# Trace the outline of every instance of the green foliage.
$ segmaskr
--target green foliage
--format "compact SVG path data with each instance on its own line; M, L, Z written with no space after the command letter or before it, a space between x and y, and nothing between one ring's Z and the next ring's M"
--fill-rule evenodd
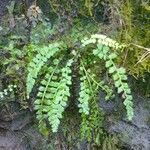
M58 15L62 15L61 13L62 11L66 11L68 14L72 14L73 12L77 14L74 15L78 15L79 14L83 16L89 17L93 17L95 13L94 12L100 3L100 0L94 0L96 1L88 0L84 0L74 1L70 2L66 0L64 0L60 2L56 0L51 0L47 1L49 2L51 9L51 13L54 13Z
M42 67L47 66L45 78L42 79L37 96L37 100L35 102L35 108L37 111L37 118L39 121L39 126L46 135L48 133L47 124L46 120L48 120L48 124L50 124L53 132L57 132L60 123L60 119L63 117L63 113L67 105L68 100L71 94L69 88L72 84L71 78L72 78L71 74L72 70L71 67L73 62L75 62L77 58L80 58L80 51L79 53L75 51L71 53L67 56L59 55L62 53L58 53L62 48L64 44L61 45L55 42L55 43L37 49L37 53L31 61L28 66L27 87L27 95L28 99L31 92L37 79ZM106 92L106 101L112 97L112 90L106 85L101 81L99 82L94 79L96 75L90 69L86 70L87 65L86 58L83 57L80 61L79 74L80 72L80 88L78 101L79 101L78 108L79 106L79 111L82 115L82 120L81 133L86 136L90 140L92 136L92 132L97 132L97 130L101 130L102 118L102 114L99 110L99 108L96 101L98 88ZM89 56L93 55L97 56L104 61L109 74L111 74L114 81L114 86L118 89L118 93L122 93L122 97L125 99L124 104L126 106L128 119L131 120L133 116L132 99L131 92L127 83L127 76L124 68L121 67L119 68L116 66L114 61L117 56L115 52L111 52L110 48L118 49L123 48L127 45L120 44L113 40L103 35L96 34L91 36L91 38L82 41L82 45L84 48L81 52L83 53L88 44L93 44L97 46ZM68 58L68 56L71 57L64 65L64 61L63 57ZM94 138L96 142L100 135L96 135ZM48 65L46 65L48 61L52 62ZM60 59L53 59L58 58Z
M58 131L61 119L66 108L69 104L71 92L70 87L74 86L72 82L73 72L72 63L77 63L78 72L80 77L79 89L77 102L82 121L81 124L81 137L86 138L90 141L94 140L99 146L104 133L102 128L103 120L103 113L100 109L98 103L98 91L103 90L106 94L105 99L110 101L113 96L113 90L111 80L114 80L114 85L125 100L124 105L126 106L128 119L131 120L133 116L132 99L131 92L127 83L127 77L125 69L122 67L118 67L116 59L120 57L116 51L117 50L119 51L125 49L128 45L120 44L104 35L98 34L93 34L99 32L99 25L84 21L83 25L80 19L76 19L72 20L71 15L73 15L69 2L62 4L69 6L66 13L71 12L69 15L65 16L65 10L60 10L58 15L63 17L59 20L60 25L56 26L53 26L49 23L41 21L40 23L35 20L36 26L35 28L31 28L30 35L30 43L23 48L21 46L17 47L15 43L24 38L22 37L13 36L8 49L13 54L13 58L17 59L19 54L24 56L19 58L26 60L23 62L29 62L27 66L26 95L28 99L32 96L36 98L34 105L35 107L37 119L39 122L39 128L44 135L48 136L50 130L49 125L54 133ZM93 9L96 5L93 1L85 1L81 6L85 5L84 10L88 10L88 15L93 16ZM50 1L53 11L59 11L60 6L60 2L54 1ZM109 82L103 81L99 75L101 75L107 71L112 77L108 78ZM36 97L33 89L35 85L39 87L38 92ZM69 19L70 26L62 22L63 18ZM31 6L28 14L29 19L34 19L32 15ZM77 8L80 14L84 15L81 10ZM89 37L92 34L91 38L84 39L85 36ZM59 4L56 7L53 2ZM97 6L100 3L97 0ZM35 19L38 19L38 13L37 15ZM98 72L96 68L100 68ZM72 24L74 24L72 28ZM22 51L20 51L20 47Z
M79 100L78 98L79 102L78 106L79 108L79 112L82 113L86 114L87 116L89 113L89 103L90 95L90 91L87 85L89 85L85 82L87 82L87 80L86 76L84 76L83 72L82 75L80 79L80 85ZM82 66L81 68L80 66L80 70L83 70Z
M48 41L49 36L50 36L54 33L55 29L49 22L43 21L40 23L36 26L37 27L32 28L30 35L31 33L31 41L33 44L48 43L49 39Z
M148 3L143 1L139 2L135 0L122 2L116 0L109 1L91 0L67 1L49 0L51 13L55 13L59 16L59 20L55 22L56 16L52 14L49 20L43 21L41 10L36 5L32 5L25 14L28 15L15 16L14 3L13 1L10 7L7 7L9 12L8 19L5 23L9 26L0 26L0 34L2 35L0 39L0 59L1 75L5 75L8 80L13 80L15 84L19 81L22 85L17 88L23 90L18 92L23 98L27 94L28 102L30 97L35 100L34 104L36 112L36 116L39 123L39 129L44 135L48 136L52 128L52 132L57 132L64 116L65 111L69 117L70 110L66 111L69 108L78 109L80 116L76 116L80 121L80 132L82 139L86 138L90 143L91 141L100 146L103 150L108 149L119 149L115 146L118 144L113 137L107 135L103 128L104 115L99 106L99 99L98 94L100 90L105 91L105 100L111 100L114 95L113 92L116 87L117 93L121 95L124 100L123 104L126 106L128 120L131 120L133 116L133 105L131 91L127 83L127 73L139 77L144 77L140 82L146 80L144 86L139 85L146 94L149 89L148 77L150 69L149 56L149 21L149 7ZM76 70L80 80L78 84L78 98L72 100L72 92L70 89L75 85L72 81L74 77L74 70ZM94 33L104 33L108 35L115 35L110 30L120 31L119 41L127 44L121 44L104 35ZM13 86L9 86L0 93L0 99L5 100L5 96L11 94ZM97 18L101 21L107 19L101 23L109 22L110 24L106 26L96 23ZM23 83L27 74L26 84ZM36 87L38 87L38 92L36 97ZM77 63L76 69L72 64ZM74 141L70 137L70 142ZM73 123L76 121L71 118ZM78 107L73 108L76 104ZM103 79L104 75L107 79ZM24 90L26 85L26 93ZM47 4L47 2L40 1ZM83 38L91 36L90 38ZM32 24L30 29L30 23ZM66 135L68 130L66 129ZM67 126L64 122L66 128Z
M103 120L104 118L103 113L100 109L98 105L98 103L96 99L98 97L91 97L90 101L89 99L90 108L89 115L85 115L83 112L81 115L81 119L82 119L80 130L81 134L81 138L84 139L86 138L90 143L93 140L96 145L101 145L101 143L104 137L105 137L105 133L103 131L103 127L102 129L103 124Z
M114 81L114 84L117 89L118 89L118 93L122 93L122 97L126 100L124 100L124 104L126 108L127 112L127 116L129 120L131 120L133 116L133 105L131 91L127 83L127 77L125 69L122 67L119 68L115 65L114 60L117 56L114 52L112 54L109 49L112 48L118 49L119 48L124 48L125 46L126 45L121 45L118 43L110 39L103 35L94 35L90 37L92 38L86 40L86 39L82 41L83 44L81 45L85 46L92 43L93 44L95 44L97 41L97 49L95 49L93 50L93 54L97 56L105 61L105 65L108 70L109 74L111 74Z
M102 150L119 150L119 148L117 146L119 141L118 141L117 137L109 135L110 136L107 136L104 140L102 144Z
M120 27L119 33L121 35L117 37L124 43L130 44L130 47L121 53L122 56L120 58L120 64L124 63L124 65L130 74L137 78L137 79L141 77L145 78L146 75L145 72L150 72L150 67L149 50L150 37L149 39L150 32L148 29L150 28L149 17L150 19L150 14L148 9L148 1L141 1L131 0L133 1L127 0L126 2L121 5L121 10L120 15L121 13L124 24ZM145 84L146 89L147 88L147 84Z
M47 46L42 47L38 54L34 57L32 61L29 63L28 68L27 67L29 73L27 77L27 96L29 99L29 94L30 94L35 83L35 81L37 78L38 74L40 70L50 57L51 57L57 52L61 49L59 49L59 44L57 43L52 43L54 44L50 44Z
M52 130L53 132L57 132L59 124L60 124L60 120L62 117L62 113L63 113L65 108L67 105L68 97L70 96L69 87L71 84L71 77L70 75L71 71L70 67L73 62L71 58L67 63L65 67L64 67L60 70L57 69L59 61L55 60L54 62L56 66L54 69L52 67L50 74L46 74L45 78L41 81L41 86L39 87L38 98L35 102L35 108L37 111L37 119L41 122L43 123L43 116L47 117L44 119L48 119L50 126L51 124ZM57 74L60 73L59 81L58 79L59 74ZM46 116L44 115L47 114Z
M8 85L8 88L4 89L1 93L0 91L0 98L2 99L10 93L8 92L13 92L17 86L15 85Z

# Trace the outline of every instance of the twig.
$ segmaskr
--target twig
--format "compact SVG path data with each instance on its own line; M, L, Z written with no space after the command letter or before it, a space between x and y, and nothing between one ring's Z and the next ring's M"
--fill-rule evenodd
M132 43L131 44L137 47L145 50L150 52L150 48L143 47L143 46Z
M144 53L135 65L139 64L140 63L149 57L150 57L150 48L143 47L143 46L132 43L131 44L141 49L147 50L144 52Z

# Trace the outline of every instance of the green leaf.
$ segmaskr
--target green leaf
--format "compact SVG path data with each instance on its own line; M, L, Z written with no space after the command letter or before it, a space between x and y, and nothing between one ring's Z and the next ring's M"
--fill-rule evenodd
M119 94L124 91L124 89L121 85L119 88L118 86L118 92L117 90L118 94Z
M113 65L112 61L111 60L107 60L109 61L106 61L106 66L105 64L106 68L108 68Z
M118 69L119 74L125 74L126 72L125 68L122 68L122 67Z
M94 55L98 55L99 53L99 49L94 49L93 52Z
M59 61L58 59L54 59L53 61L54 65L56 65L60 62Z
M110 59L114 59L118 56L114 53L112 53L108 56L109 58Z
M119 77L117 73L113 75L113 80L115 81L119 79Z
M39 87L39 91L41 91L41 92L45 90L45 87L41 86Z
M131 90L128 88L129 89L124 89L124 90L127 94L131 94Z
M103 46L103 49L102 50L104 55L106 55L109 51L109 47L107 46Z
M100 52L101 51L102 51L104 45L100 44L97 44L97 46Z
M42 80L41 83L43 85L47 85L47 81L46 80Z
M104 55L101 53L98 54L98 55L100 59L103 59Z
M115 72L116 70L117 69L113 66L109 68L109 73L111 74Z
M115 81L114 85L115 83L115 87L118 87L116 88L120 87L121 83L119 80L117 81Z
M122 76L121 74L121 79L125 81L127 80L127 77L124 73Z

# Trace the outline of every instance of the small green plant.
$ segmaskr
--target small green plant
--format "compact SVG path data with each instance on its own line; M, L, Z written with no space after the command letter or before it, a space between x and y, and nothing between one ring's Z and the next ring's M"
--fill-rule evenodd
M12 84L8 85L8 87L1 92L0 93L0 99L2 99L10 93L14 91L17 87L16 85L10 85Z
M50 13L51 15L50 19L43 20L43 14L38 6L33 4L23 16L16 15L14 2L12 2L10 7L7 7L9 15L8 27L0 27L0 34L2 35L0 41L0 51L2 58L0 61L1 71L1 75L5 75L8 80L14 80L9 82L17 83L19 98L26 100L26 95L28 100L35 98L34 106L40 131L47 137L51 131L55 133L59 130L59 126L65 113L68 118L71 107L75 105L74 110L78 109L80 116L77 116L78 120L77 125L80 121L80 137L85 138L90 142L94 142L103 149L117 149L115 142L112 137L107 135L103 128L104 114L99 105L99 90L104 91L106 101L111 100L114 96L114 88L122 98L126 110L128 119L132 121L133 115L133 99L130 88L127 83L127 73L137 77L143 77L148 74L150 69L149 56L149 48L147 48L149 43L148 18L149 14L147 4L142 1L140 6L138 2L132 3L129 0L117 6L112 2L103 2L99 0L95 1L89 0L71 2L64 0L64 2L53 0L48 0L51 8ZM128 45L121 44L104 35L93 33L100 33L101 25L99 21L105 23L109 22L112 29L109 34L113 36L120 30L120 40ZM2 103L14 91L16 87L10 85L0 93L0 99ZM74 88L74 71L77 71L79 82L77 87ZM72 100L72 96L75 88L77 88L78 97ZM149 87L144 84L143 88L140 84L141 89L147 93ZM57 22L54 13L59 16ZM26 86L24 86L24 81L26 77ZM47 4L45 2L39 1L39 3ZM24 90L26 87L26 93ZM92 22L89 18L93 20Z
M127 83L127 77L125 69L122 67L119 68L115 65L114 60L117 56L116 53L112 52L110 52L110 48L114 48L116 49L123 48L126 46L124 45L120 45L115 41L103 35L94 35L90 37L92 38L86 40L86 39L82 41L83 45L84 46L85 46L92 43L95 44L95 43L97 44L97 48L93 50L93 54L97 56L105 61L105 65L108 70L109 74L113 75L112 76L113 81L114 79L114 84L115 86L118 90L118 94L122 93L122 97L125 99L124 104L126 107L128 119L131 120L133 116L133 105L131 91Z
M75 50L70 53L67 53L68 48L65 46L68 44L62 41L61 44L53 43L43 47L37 48L37 53L35 57L31 60L28 66L27 85L27 97L29 97L35 84L38 79L38 76L41 71L43 67L46 67L45 76L42 80L40 84L39 91L37 95L37 99L35 101L35 108L37 112L37 118L39 121L39 126L46 134L48 133L47 122L51 127L53 132L57 132L60 124L60 120L63 116L63 113L68 104L68 101L71 95L70 90L70 86L72 86L72 64L78 59L80 63L79 67L80 81L80 88L78 102L79 112L84 116L83 123L86 124L86 116L90 115L90 123L93 119L92 116L96 113L93 111L92 102L97 109L94 110L98 111L98 107L96 105L98 90L101 89L106 92L106 100L111 99L112 94L113 90L103 83L103 81L98 81L95 77L96 75L90 71L87 67L86 59L81 55L86 52L88 46L90 51L90 57L98 57L100 61L104 61L106 68L114 81L114 84L117 89L119 94L122 93L122 98L125 98L124 105L126 106L127 114L128 119L131 120L133 116L133 108L132 97L130 89L127 83L127 77L125 69L116 65L114 60L117 58L117 54L110 49L120 49L125 47L127 45L122 45L111 39L103 35L96 34L91 36L91 38L87 38L81 41L82 44L79 51ZM99 112L94 118L97 119ZM90 129L89 132L93 132ZM91 112L95 113L92 115Z
M56 66L55 68L51 68L51 70L50 74L46 74L46 75L43 81L42 79L41 85L39 88L38 96L38 100L35 101L35 104L37 112L37 118L40 119L40 122L44 121L42 119L44 114L47 114L48 119L50 126L51 124L52 130L53 132L57 132L59 124L60 124L60 120L62 117L62 113L63 113L68 101L69 95L70 97L69 87L71 84L71 77L70 75L71 71L70 67L73 61L71 58L66 64L65 67L60 70L57 69L59 61L55 60L54 62ZM59 72L61 75L61 76L58 80ZM50 68L49 69L50 71Z
M30 94L35 83L35 81L37 78L39 72L44 65L50 57L52 57L58 50L59 52L59 45L58 43L55 43L51 44L47 46L41 47L42 50L40 51L39 52L33 59L29 64L28 69L29 74L28 75L27 80L26 84L27 82L27 98L29 98L29 94Z

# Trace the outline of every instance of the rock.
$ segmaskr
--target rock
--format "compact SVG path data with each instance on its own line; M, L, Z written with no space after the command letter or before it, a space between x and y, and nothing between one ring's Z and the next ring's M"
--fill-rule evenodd
M99 105L102 110L107 114L109 114L115 111L117 111L120 106L120 99L117 94L116 94L115 98L113 98L110 100L105 100L105 96L107 96L102 92L100 92L99 97Z
M34 127L30 127L29 129L21 131L18 131L16 132L8 130L0 129L0 150L42 150L42 146L44 142L44 139Z
M120 139L125 147L128 147L129 149L136 150L150 150L150 124L147 122L150 121L150 99L146 99L143 97L136 95L134 95L134 117L132 121L130 123L126 118L126 114L123 115L116 123L110 124L109 125L108 129L107 129L109 133L114 134L112 133L117 133L119 136L120 134ZM113 114L112 117L114 117Z
M27 140L25 134L24 136L20 134L18 134L14 132L9 131L1 129L0 130L0 150L30 150L28 143L27 145Z
M6 7L8 4L9 6L11 1L15 1L17 3L23 2L20 0L0 0L0 23L3 17L7 12L7 9ZM34 0L26 0L26 2L28 6L29 7L32 3Z
M7 103L6 106L1 107L0 114L0 128L6 129L14 131L16 130L20 130L24 128L24 127L32 122L33 115L29 112L31 111L25 110L21 110L19 104L16 102L9 102L11 103Z
M29 109L23 110L18 102L16 102L15 97L9 97L7 98L11 100L1 106L0 104L0 150L42 150L42 146L46 144L45 139L33 125L33 119L34 115L28 110Z
M5 14L7 9L6 8L6 7L9 3L10 0L1 0L0 3L0 21L4 15Z

